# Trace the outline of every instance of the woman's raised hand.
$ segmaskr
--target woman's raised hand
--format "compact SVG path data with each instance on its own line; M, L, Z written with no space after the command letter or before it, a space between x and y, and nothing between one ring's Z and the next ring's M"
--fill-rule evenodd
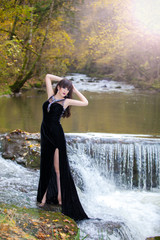
M47 74L45 78L46 86L46 87L48 98L50 98L54 93L52 85L52 81L60 81L64 78L59 77L55 75L49 74Z

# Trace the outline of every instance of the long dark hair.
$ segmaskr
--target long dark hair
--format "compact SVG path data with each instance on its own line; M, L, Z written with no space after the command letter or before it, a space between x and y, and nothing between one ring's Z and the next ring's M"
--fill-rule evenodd
M61 88L67 88L69 91L66 97L64 98L70 98L70 99L72 98L73 88L72 82L66 78L63 78L62 80L58 82L54 90L54 94L55 96L58 91L58 86ZM71 106L68 106L64 112L62 117L64 118L67 117L67 118L70 117L71 113Z

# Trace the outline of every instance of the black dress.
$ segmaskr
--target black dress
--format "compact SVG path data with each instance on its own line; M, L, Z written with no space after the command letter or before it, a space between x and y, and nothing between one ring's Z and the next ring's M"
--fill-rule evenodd
M57 195L58 195L57 186L56 174L54 168L54 153L56 148L60 149L59 150L59 158L60 180L61 187L62 209L62 213L76 220L88 219L88 217L84 211L79 200L76 189L75 185L72 178L68 161L66 149L66 143L64 133L62 127L60 123L60 119L64 111L63 104L65 99L56 100L53 96L45 102L44 101L43 108L43 119L41 127L41 152L40 175L39 184L38 188L37 201L41 202L44 195L47 189L46 202L49 204L58 204Z

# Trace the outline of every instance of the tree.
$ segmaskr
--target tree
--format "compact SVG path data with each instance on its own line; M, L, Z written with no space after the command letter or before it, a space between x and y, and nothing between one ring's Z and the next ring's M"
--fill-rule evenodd
M90 74L109 76L117 80L121 80L133 83L139 85L142 83L146 85L154 84L154 82L160 82L160 48L158 43L160 39L159 34L154 34L144 29L142 30L141 26L135 19L133 13L133 6L131 0L86 0L84 5L79 12L79 16L81 16L79 23L79 35L75 32L76 39L75 65L76 71L84 71Z
M9 86L13 93L19 92L22 87L27 80L31 78L38 69L40 61L42 57L44 48L47 52L46 43L50 42L49 38L49 34L54 36L54 29L49 28L54 25L58 25L58 22L61 22L59 16L63 15L74 5L72 0L68 1L52 0L39 1L35 0L13 0L9 2L2 1L0 5L0 13L2 13L1 23L3 23L0 29L4 34L0 36L3 41L0 47L3 49L3 54L5 54L1 57L6 59L6 65L3 64L6 69L9 68L9 73L3 71L3 75L9 76L11 79L13 75L17 79ZM63 31L63 38L68 41L72 48L73 43L67 33L61 29L61 35ZM4 61L1 59L0 64ZM57 24L53 24L53 22L57 22ZM7 53L5 53L5 49L7 49ZM57 58L56 54L54 57Z

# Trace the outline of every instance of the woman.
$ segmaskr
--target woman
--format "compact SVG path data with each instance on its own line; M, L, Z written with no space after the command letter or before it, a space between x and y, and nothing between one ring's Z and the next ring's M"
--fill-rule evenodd
M70 172L70 168L68 162L66 150L66 143L64 133L60 121L60 117L70 117L70 106L87 106L88 102L84 95L79 92L72 84L72 82L67 79L64 79L54 75L47 74L45 80L46 84L46 88L48 96L48 100L43 104L43 119L41 127L41 157L40 172L40 176L37 199L41 206L45 206L45 203L49 203L58 204L62 206L62 213L76 220L80 220L88 218L82 207L78 197L76 189ZM72 99L72 91L78 96L79 100ZM52 87L52 81L58 81L54 91Z

